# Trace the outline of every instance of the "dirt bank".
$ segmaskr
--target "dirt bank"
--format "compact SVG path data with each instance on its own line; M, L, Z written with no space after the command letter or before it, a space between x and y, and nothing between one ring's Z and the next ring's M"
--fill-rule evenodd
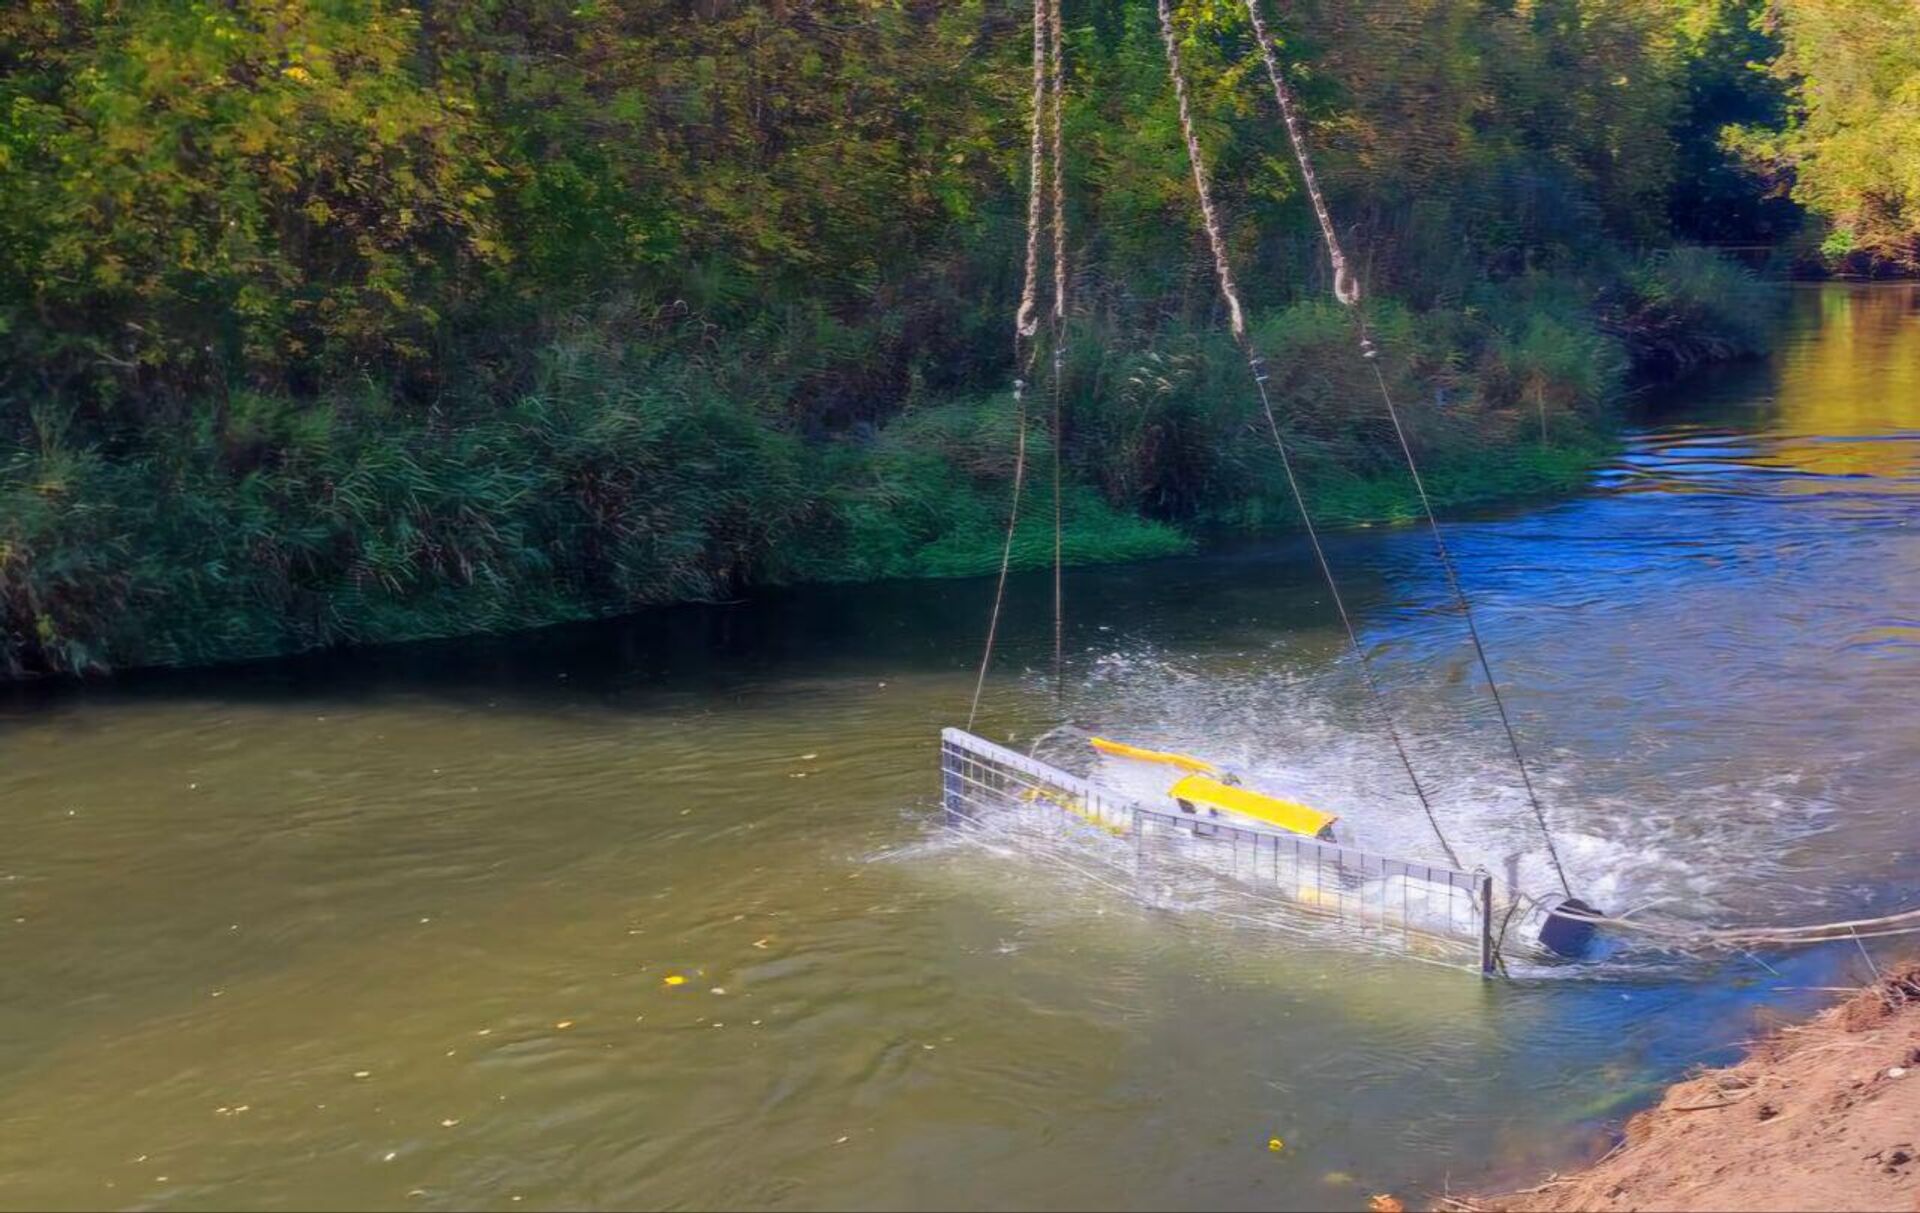
M1735 1066L1703 1073L1670 1088L1661 1104L1629 1119L1622 1142L1612 1153L1578 1174L1553 1177L1536 1189L1495 1198L1442 1201L1441 1208L1461 1210L1891 1210L1920 1213L1920 994L1920 963L1889 976L1804 1025L1780 1029Z

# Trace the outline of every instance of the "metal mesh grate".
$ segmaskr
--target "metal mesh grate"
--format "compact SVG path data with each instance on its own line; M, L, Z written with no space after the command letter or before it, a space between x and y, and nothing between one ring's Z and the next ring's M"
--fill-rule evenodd
M1246 827L1147 806L1103 791L1083 779L951 727L942 734L942 802L950 823L967 825L1006 824L1055 840L1074 833L1129 838L1135 866L1142 872L1188 872L1223 878L1248 895L1245 907L1263 911L1280 926L1320 928L1343 941L1483 972L1494 969L1494 937L1500 926L1490 875L1404 861L1278 831Z

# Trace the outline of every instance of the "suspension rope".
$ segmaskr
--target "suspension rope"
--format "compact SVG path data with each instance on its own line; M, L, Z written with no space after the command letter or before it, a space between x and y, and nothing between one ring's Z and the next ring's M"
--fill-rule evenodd
M1030 169L1024 275L1021 298L1015 320L1013 394L1015 410L1016 446L1008 519L989 622L967 719L967 729L974 727L991 663L1004 603L1025 478L1027 438L1026 377L1033 364L1032 338L1037 334L1040 251L1047 183L1045 115L1047 111L1052 17L1051 0L1034 0L1032 34L1032 106L1030 120Z
M1160 24L1182 129L1220 290L1228 308L1233 335L1245 356L1258 393L1267 425L1310 545L1369 690L1416 795L1443 851L1456 869L1464 866L1444 834L1425 789L1418 777L1346 607L1309 510L1267 390L1268 375L1265 364L1247 333L1225 243L1214 206L1203 153L1196 133L1169 0L1157 0Z
M1676 946L1687 944L1733 948L1833 943L1920 933L1920 908L1872 918L1783 927L1695 927L1663 924L1556 909L1556 916L1638 934Z
M1494 674L1471 606L1443 537L1412 448L1381 368L1364 310L1357 307L1362 292L1351 275L1319 183L1291 95L1286 86L1258 0L1244 0L1276 100L1319 223L1334 272L1334 297L1353 312L1357 322L1362 359L1370 366L1417 493L1440 562L1457 603L1553 867L1565 894L1572 897L1570 884Z
M1053 598L1053 678L1056 704L1064 700L1063 477L1063 360L1067 289L1066 234L1064 191L1063 106L1063 49L1064 31L1059 0L1045 0L1050 30L1049 69L1052 107L1051 112L1053 297L1051 342L1052 360L1050 388L1052 411L1054 541Z
M1030 168L1023 289L1016 317L1015 351L1017 360L1023 345L1038 332L1037 306L1038 300L1040 243L1042 237L1045 194L1045 144L1044 117L1047 98L1048 16L1045 0L1034 0L1032 31L1032 94L1030 124ZM1016 393L1021 390L1020 380L1016 380Z
M1285 83L1264 19L1259 0L1244 0L1275 99L1281 114L1330 258L1333 275L1333 292L1341 303L1350 307L1361 300L1361 286L1351 273L1338 239L1331 215L1320 186L1290 92Z

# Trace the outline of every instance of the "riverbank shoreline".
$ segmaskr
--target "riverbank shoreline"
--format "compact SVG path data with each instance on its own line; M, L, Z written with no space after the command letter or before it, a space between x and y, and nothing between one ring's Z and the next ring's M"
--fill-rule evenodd
M1435 1207L1467 1213L1565 1213L1577 1210L1920 1210L1920 962L1906 964L1802 1024L1779 1028L1758 1041L1736 1065L1702 1071L1670 1086L1658 1105L1631 1116L1613 1150L1579 1172L1551 1176L1533 1188L1488 1198L1442 1198Z
M511 636L636 616L655 610L741 601L744 594L809 586L934 584L992 576L1002 556L1003 524L926 546L936 557L911 570L799 568L724 595L699 582L684 596L622 601L507 582L479 617L450 590L438 613L416 616L394 607L346 620L326 595L307 590L267 602L233 601L238 574L222 569L201 580L177 626L151 619L162 639L143 635L136 646L112 641L110 627L155 614L150 602L95 623L84 639L65 636L25 609L8 616L7 545L0 540L0 686L88 679L155 670L213 669L336 651L490 636ZM1616 411L1597 423L1569 420L1561 433L1445 453L1420 468L1426 495L1443 519L1564 499L1582 491L1598 468L1620 451L1621 420ZM1195 554L1224 540L1271 539L1302 533L1292 506L1251 495L1229 511L1172 523L1092 504L1085 486L1070 486L1077 506L1067 512L1060 536L1065 566L1073 568L1122 565ZM1314 521L1325 532L1411 525L1421 517L1420 493L1404 467L1365 472L1324 466L1305 486ZM1055 552L1052 514L1030 507L1023 511L1007 557L1015 573L1051 569ZM136 543L103 544L130 568ZM125 570L88 567L90 581L114 582ZM365 612L381 587L370 583L356 601ZM131 660L115 656L124 647L138 653ZM38 647L37 664L20 659Z

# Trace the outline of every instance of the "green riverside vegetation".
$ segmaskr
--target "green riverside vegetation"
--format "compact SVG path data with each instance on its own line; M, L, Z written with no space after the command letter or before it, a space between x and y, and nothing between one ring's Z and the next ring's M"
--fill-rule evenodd
M17 0L0 13L0 677L241 659L325 647L512 629L733 594L759 583L978 575L998 565L1015 443L1010 332L1024 239L1028 8L1016 0L217 0ZM1453 506L1572 487L1606 446L1615 406L1635 381L1764 350L1778 291L1695 242L1755 242L1882 267L1916 260L1915 23L1901 5L1858 0L1269 0L1333 205L1370 289L1368 313L1439 503ZM1240 361L1223 332L1148 0L1066 0L1068 222L1073 286L1060 385L1066 556L1081 563L1181 552L1208 530L1296 525ZM1332 525L1407 519L1412 493L1349 317L1329 299L1326 262L1237 1L1178 4L1201 124L1252 317L1317 516ZM1030 400L1030 506L1013 545L1023 568L1052 560L1050 389L1043 376Z

